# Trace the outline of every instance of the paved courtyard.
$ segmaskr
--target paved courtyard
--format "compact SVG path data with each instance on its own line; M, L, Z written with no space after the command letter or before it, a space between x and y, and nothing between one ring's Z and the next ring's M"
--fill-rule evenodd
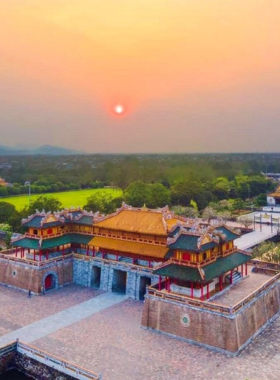
M253 265L248 265L248 277L243 278L242 280L235 284L229 289L220 295L216 296L212 303L221 304L227 306L232 306L238 302L242 299L248 296L258 288L262 286L266 282L273 278L265 274L252 272Z
M104 380L141 380L145 379L158 380L223 380L278 380L280 376L280 319L278 319L245 350L237 358L232 358L155 333L141 329L140 325L143 303L138 301L125 300L84 318L32 342L37 347L64 358L93 371L102 373ZM91 289L72 285L42 296L28 299L26 294L0 286L0 327L6 326L10 319L12 324L5 328L9 332L56 313L88 300L101 294Z

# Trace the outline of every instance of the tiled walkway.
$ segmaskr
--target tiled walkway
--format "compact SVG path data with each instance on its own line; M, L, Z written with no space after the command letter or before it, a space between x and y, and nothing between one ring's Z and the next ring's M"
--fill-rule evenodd
M17 339L23 342L28 343L41 338L54 332L60 329L68 326L85 318L125 300L128 296L117 294L109 293L105 293L72 307L68 308L50 316L33 323L14 331L0 337L0 347Z

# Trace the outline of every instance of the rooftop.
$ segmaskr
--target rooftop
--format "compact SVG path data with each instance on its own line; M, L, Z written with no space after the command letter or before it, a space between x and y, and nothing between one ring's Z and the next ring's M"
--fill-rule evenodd
M146 207L140 208L134 208L124 204L121 208L114 213L107 216L98 221L96 221L95 226L114 230L119 230L147 234L162 235L166 236L168 232L175 224L179 222L180 218L175 217L173 213L168 208L156 209L147 209Z

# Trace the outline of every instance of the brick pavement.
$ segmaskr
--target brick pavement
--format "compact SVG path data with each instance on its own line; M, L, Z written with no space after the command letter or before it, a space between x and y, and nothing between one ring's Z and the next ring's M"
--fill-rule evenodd
M53 314L70 307L90 299L95 296L102 293L102 292L93 289L75 285L69 285L55 291L49 292L42 296L32 296L31 300L27 297L27 293L0 285L0 336L1 336Z
M141 380L145 379L158 380L209 380L278 380L280 376L280 364L278 352L280 348L280 320L278 320L259 337L239 356L234 359L215 352L155 333L141 329L140 325L143 303L129 300L92 316L80 322L59 331L33 343L37 347L46 350L50 350L57 355L62 356L86 368L103 373L103 380Z
M203 380L263 380L280 380L280 319L277 320L236 358L232 358L155 333L140 328L141 317L143 302L128 300L95 314L32 343L36 346L84 367L103 374L103 380ZM37 318L39 314L45 316L57 308L63 308L63 304L69 304L79 298L91 298L93 293L88 294L88 288L72 286L54 292L45 297L36 297L32 300ZM22 293L9 289L6 295L6 302L19 300L18 307L14 306L13 312L22 315L28 314L21 320L16 318L12 323L23 325L30 317L30 313L22 309L27 302L26 293L22 302L21 298ZM3 315L5 320L9 320L3 311L5 304L1 300L1 287L0 289L0 325L2 325ZM42 310L38 311L39 305Z

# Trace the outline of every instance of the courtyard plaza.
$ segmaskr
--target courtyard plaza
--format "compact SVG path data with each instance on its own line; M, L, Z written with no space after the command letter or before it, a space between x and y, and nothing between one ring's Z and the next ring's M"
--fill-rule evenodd
M210 380L275 380L280 378L280 322L279 318L260 335L238 356L234 358L171 338L164 335L141 329L141 318L143 306L143 302L126 299L124 295L123 301L119 298L113 306L104 307L99 310L93 308L92 313L82 314L75 318L75 322L68 324L65 320L65 327L46 329L39 339L33 341L31 336L28 343L38 348L88 369L103 374L103 380L141 380L145 379L162 380L201 380L206 378ZM35 296L28 298L26 293L6 287L0 286L0 340L15 330L21 331L25 325L26 332L34 330L34 323L45 325L62 318L61 312L65 312L65 319L69 318L69 314L74 313L88 301L92 302L109 294L100 292L92 289L74 285L70 285L60 289L49 292L42 296ZM108 297L119 297L119 294L112 294Z

